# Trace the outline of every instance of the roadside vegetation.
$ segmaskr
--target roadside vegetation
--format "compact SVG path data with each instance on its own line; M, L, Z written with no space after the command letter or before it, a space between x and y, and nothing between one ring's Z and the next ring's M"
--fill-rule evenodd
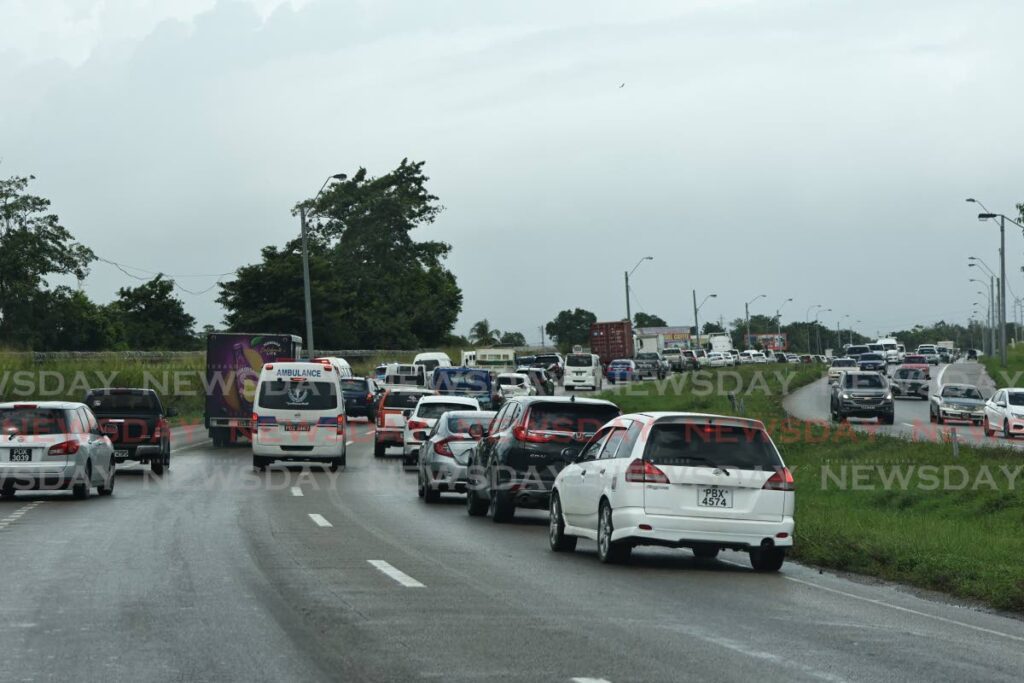
M1016 344L1007 348L1007 366L1003 369L998 355L986 355L981 357L980 361L985 368L988 374L994 381L999 388L1010 387L1024 387L1024 344Z
M786 372L784 365L736 368L748 387L759 370L772 395L757 392L743 398L746 416L764 420L797 482L797 520L794 558L804 563L883 578L979 601L998 609L1024 611L1024 534L1024 456L1010 448L961 448L954 459L951 444L914 441L855 431L847 425L817 425L786 417L782 405L782 384L776 372ZM692 382L677 392L668 392L654 384L604 394L627 411L680 410L737 414L725 393L694 391ZM818 367L796 369L788 385L790 392L821 377Z

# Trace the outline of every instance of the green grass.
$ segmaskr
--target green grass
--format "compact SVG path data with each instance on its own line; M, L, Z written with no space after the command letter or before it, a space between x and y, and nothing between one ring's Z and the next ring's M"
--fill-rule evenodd
M745 399L746 415L764 421L795 476L798 493L794 557L805 563L884 578L979 601L996 608L1024 612L1024 533L1024 455L1007 448L974 448L963 446L954 460L950 444L915 442L803 422L785 417L779 383L770 365L766 379L773 395L754 394ZM605 392L626 411L653 410L691 410L735 414L727 397L720 395L700 396L690 388L661 395L653 384L641 392ZM793 377L790 390L819 378L821 370L800 368ZM884 478L898 473L906 475L909 486L884 486ZM939 479L935 487L927 467L964 469L935 470ZM994 476L995 490L986 479L978 479L986 470ZM1019 474L1012 484L1000 467ZM747 367L738 371L745 378L758 370ZM949 476L952 487L942 485L942 476ZM961 476L966 475L968 486L959 488Z
M983 356L980 360L989 375L995 382L998 387L1024 387L1024 344L1018 344L1007 348L1007 368L1002 367L998 354L994 356L988 355Z

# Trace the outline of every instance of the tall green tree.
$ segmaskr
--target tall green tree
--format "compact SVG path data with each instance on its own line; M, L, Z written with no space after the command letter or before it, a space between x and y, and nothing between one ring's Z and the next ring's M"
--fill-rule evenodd
M634 316L634 326L639 328L654 327L664 327L668 325L666 321L659 316L642 312L637 312Z
M491 346L498 343L501 333L499 330L491 327L488 319L483 319L473 324L469 333L469 340L476 346Z
M118 297L108 308L114 324L121 328L121 336L126 347L135 350L187 350L195 347L196 339L194 332L195 319L185 311L182 301L175 296L173 282L159 275L135 288L122 288L118 290Z
M557 345L560 350L567 352L575 345L585 345L589 343L590 326L597 321L596 314L584 309L576 308L572 310L567 309L558 313L554 320L547 323L545 327L546 333Z
M527 342L525 336L519 332L506 331L501 334L499 341L500 345L513 346L525 346Z
M437 198L428 191L422 163L403 159L397 168L380 177L372 177L362 168L352 177L328 187L316 200L303 201L295 209L309 212L310 276L316 346L323 349L360 348L415 348L441 345L449 336L462 307L462 293L453 274L443 265L451 247L443 242L412 239L412 230L432 224L442 209ZM298 333L305 330L300 240L296 238L280 248L269 246L262 250L262 262L241 268L233 281L222 284L218 300L227 310L225 321L231 330L269 330Z
M32 347L38 339L37 307L52 298L41 294L48 290L47 278L55 276L71 276L82 279L87 275L89 264L96 258L91 250L75 241L71 233L62 225L58 216L50 211L51 203L48 199L29 193L29 185L34 177L13 176L7 179L0 179L0 257L3 261L0 267L0 344L12 347Z
M33 351L99 351L125 347L121 338L123 330L116 322L109 308L92 302L82 291L61 286L51 290L40 290L33 301L35 328Z

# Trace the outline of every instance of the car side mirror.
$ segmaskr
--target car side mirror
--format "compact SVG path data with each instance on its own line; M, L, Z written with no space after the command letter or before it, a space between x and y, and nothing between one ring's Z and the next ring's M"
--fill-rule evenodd
M179 411L175 407L171 406L173 407L168 407L166 414L166 417L176 417L179 415Z
M426 441L428 437L427 431L420 430L412 432L412 437L418 441Z

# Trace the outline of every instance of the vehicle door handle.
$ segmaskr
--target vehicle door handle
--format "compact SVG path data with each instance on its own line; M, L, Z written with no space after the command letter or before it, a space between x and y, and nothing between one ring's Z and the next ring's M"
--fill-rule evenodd
M601 474L605 474L606 470L607 469L602 469L598 472Z
M587 473L587 471L586 470L582 470L580 474L581 477L585 478Z

